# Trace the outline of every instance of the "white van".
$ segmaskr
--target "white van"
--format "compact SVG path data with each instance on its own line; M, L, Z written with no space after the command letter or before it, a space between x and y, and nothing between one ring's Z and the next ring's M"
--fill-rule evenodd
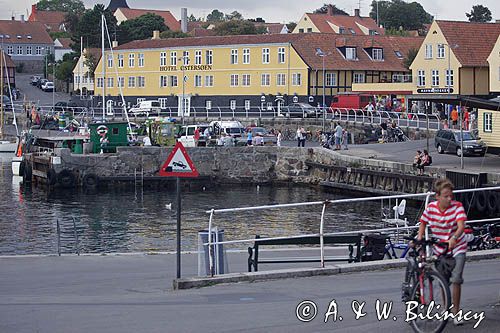
M160 102L156 100L151 100L153 101L142 101L132 107L128 112L132 115L136 116L140 115L144 115L147 117L151 114L159 114L161 110Z
M234 138L241 137L245 136L244 135L245 129L243 125L238 121L212 121L210 124L211 127L214 128L216 133L219 134L224 132ZM218 133L217 129L219 129L219 133Z

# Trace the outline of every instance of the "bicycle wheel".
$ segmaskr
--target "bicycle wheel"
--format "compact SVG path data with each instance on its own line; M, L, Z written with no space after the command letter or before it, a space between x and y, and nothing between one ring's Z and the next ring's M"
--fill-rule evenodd
M442 275L434 271L426 271L422 281L418 279L411 293L411 300L414 307L411 311L417 317L410 321L410 325L415 332L421 333L425 333L429 332L436 333L442 332L448 321L441 319L444 313L451 307L451 299L449 287ZM409 302L407 302L407 319L408 317Z
M405 272L405 275L404 280L402 286L402 298L403 302L407 302L411 300L411 294L416 283L417 277L417 271L416 273L417 266L416 262L413 257L411 257L406 260L408 260Z

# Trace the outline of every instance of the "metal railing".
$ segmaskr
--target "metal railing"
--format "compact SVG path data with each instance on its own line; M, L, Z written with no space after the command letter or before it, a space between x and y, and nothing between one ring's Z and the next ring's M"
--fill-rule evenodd
M62 230L60 223L58 218L56 221L57 244L57 248L58 256L61 256L61 235L64 234L69 233L72 231ZM79 257L80 253L79 242L79 238L75 219L72 215L72 220L74 244L74 250L75 252Z
M416 226L358 230L342 232L324 233L324 226L326 207L346 203L351 203L371 201L379 201L396 199L419 198L425 197L425 208L429 203L431 196L435 195L435 192L425 192L427 193L397 195L370 197L342 199L319 201L259 206L221 209L212 209L205 212L209 215L208 230L208 242L204 243L203 246L208 246L209 266L209 271L214 274L212 246L224 244L234 244L255 242L255 238L251 239L233 240L227 241L213 242L211 237L212 233L215 214L231 213L236 212L264 210L311 206L322 206L321 215L319 226L319 233L277 237L259 238L259 241L300 238L307 237L319 237L320 243L320 259L321 267L325 268L324 239L325 236L331 236L355 234L369 232L394 231L417 228ZM496 191L500 190L500 186L495 187L479 188L473 189L457 190L453 193L464 193L484 191ZM486 219L471 221L467 223L476 223L494 221L500 220L500 219Z

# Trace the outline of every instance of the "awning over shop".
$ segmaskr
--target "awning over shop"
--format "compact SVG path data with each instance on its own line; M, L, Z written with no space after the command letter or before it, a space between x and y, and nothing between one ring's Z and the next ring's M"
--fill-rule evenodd
M479 108L483 109L500 111L500 98L491 99L487 99L475 97L459 95L437 94L422 94L420 95L408 95L407 98L412 101L427 101L437 103L441 103L457 105L461 105L474 108Z

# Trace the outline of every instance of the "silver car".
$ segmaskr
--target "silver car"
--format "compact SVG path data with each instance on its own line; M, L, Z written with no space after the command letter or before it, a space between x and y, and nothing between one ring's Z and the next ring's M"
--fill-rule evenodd
M287 117L292 118L290 117L309 118L316 118L317 116L317 108L307 103L294 103L283 108L283 111Z

